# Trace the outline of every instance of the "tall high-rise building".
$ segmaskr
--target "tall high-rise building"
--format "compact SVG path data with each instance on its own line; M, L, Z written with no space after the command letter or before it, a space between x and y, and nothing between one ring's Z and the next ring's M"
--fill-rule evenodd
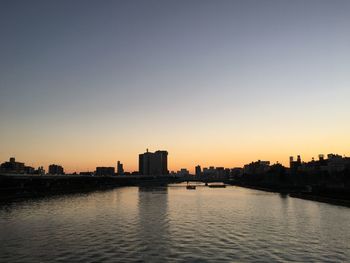
M198 164L195 168L195 175L199 177L200 176L201 176L202 171L201 170L201 166L199 165Z
M160 175L164 175L168 174L167 160L168 152L166 151L156 151L153 156L151 163L151 170L152 174Z
M141 154L139 154L139 173L142 175L150 175L151 173L151 161L153 154L154 153L149 152L148 149L147 150L145 153Z
M117 163L117 171L118 175L123 175L124 173L123 165L119 160Z
M148 150L144 153L139 155L139 173L143 175L164 175L169 174L167 163L167 159L168 153L167 151L157 151L154 153L148 151Z

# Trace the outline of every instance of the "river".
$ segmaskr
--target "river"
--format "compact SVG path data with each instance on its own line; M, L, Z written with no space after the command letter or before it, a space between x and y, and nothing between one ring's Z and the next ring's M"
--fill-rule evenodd
M160 188L126 187L105 191L80 194L66 195L0 204L0 262L229 262L350 262L350 208L283 196L278 194L236 187L217 188L199 187L195 190L187 190L183 184Z

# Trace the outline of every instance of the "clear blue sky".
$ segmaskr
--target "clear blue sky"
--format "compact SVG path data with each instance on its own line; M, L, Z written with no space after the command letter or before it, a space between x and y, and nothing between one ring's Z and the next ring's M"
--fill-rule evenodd
M69 170L91 170L97 165L114 165L119 158L130 170L137 169L137 154L148 147L152 150L165 149L169 151L170 170L185 167L192 169L195 164L229 166L241 165L255 159L287 162L289 155L301 154L307 158L329 152L350 154L350 102L350 1L178 1L12 1L1 0L0 5L0 162L12 155L34 166L60 162Z

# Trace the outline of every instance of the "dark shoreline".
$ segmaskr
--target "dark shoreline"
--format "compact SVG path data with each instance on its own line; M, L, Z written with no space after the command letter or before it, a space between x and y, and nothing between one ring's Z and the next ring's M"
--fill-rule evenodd
M73 175L51 176L25 175L0 175L0 202L30 198L51 196L64 194L85 193L95 191L112 189L117 187L130 186L143 186L152 185L161 186L170 183L176 182L176 178L168 176L161 176L157 177L151 176L123 176L118 177L106 176L78 176Z
M279 189L275 187L266 187L252 185L240 184L234 184L237 186L250 189L268 192L278 193L284 195L288 195L289 197L318 202L341 206L350 207L350 200L344 199L334 198L326 196L324 196L311 192L304 192L299 189L301 188L290 188L286 189L286 188Z
M16 200L24 200L32 198L51 196L66 194L86 193L103 190L109 190L117 187L130 186L166 186L169 184L187 181L187 179L170 176L91 176L69 175L54 176L22 175L10 175L0 174L0 203ZM226 180L223 180L226 184L246 188L268 192L279 193L283 195L287 195L291 197L343 206L350 207L349 190L339 189L334 189L326 191L328 189L317 189L311 192L306 192L303 186L298 187L286 185L256 185Z
M349 200L337 199L326 197L319 196L311 194L305 193L292 193L288 195L293 198L297 198L307 200L314 201L318 202L331 204L333 205L337 205L341 206L350 207L350 202Z

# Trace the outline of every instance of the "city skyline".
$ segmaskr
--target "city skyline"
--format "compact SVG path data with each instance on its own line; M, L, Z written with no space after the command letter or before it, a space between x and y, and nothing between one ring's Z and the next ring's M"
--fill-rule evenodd
M328 153L326 154L320 153L314 156L310 159L305 159L302 155L292 156L294 155L288 157L288 163L284 163L277 161L271 161L267 159L257 159L251 160L241 165L231 165L226 166L214 165L213 163L205 164L202 162L197 163L194 167L183 167L176 169L168 169L168 151L162 150L158 150L153 153L151 153L147 147L146 152L138 154L137 165L138 169L128 169L124 170L124 164L119 160L113 164L99 165L95 165L90 169L69 171L66 173L64 171L66 167L61 165L60 161L53 162L47 165L48 170L48 174L70 174L80 173L86 175L90 175L94 173L101 175L106 171L106 175L130 175L134 173L145 175L166 175L170 173L178 173L184 170L189 171L193 176L198 174L197 168L202 169L215 169L220 168L224 169L228 168L230 169L243 168L246 166L256 162L271 165L281 165L286 168L292 168L294 163L300 164L304 163L305 164L318 160L324 159L326 157L331 158L335 156L348 159L349 157L345 155L340 155L337 153ZM35 172L36 173L44 169L45 165L40 165L35 167L29 162L19 162L18 164L23 165L22 169L31 169L31 173ZM16 158L13 156L8 158L8 160L3 160L4 163L15 163ZM0 164L3 162L0 159Z
M232 167L241 166L254 160L268 160L288 165L290 155L301 155L307 161L320 153L337 153L350 156L350 125L347 121L350 111L348 100L350 94L349 83L350 3L346 1L219 1L176 1L172 2L148 1L136 4L125 1L105 1L101 3L86 1L62 1L51 3L44 1L1 1L0 6L0 19L2 34L0 48L0 121L3 125L1 131L0 161L6 161L11 155L33 167L47 166L58 161L68 172L92 170L97 166L115 166L117 160L121 160L126 171L138 170L135 157L141 149L167 149L169 153L169 171L187 167L193 174L195 165Z

